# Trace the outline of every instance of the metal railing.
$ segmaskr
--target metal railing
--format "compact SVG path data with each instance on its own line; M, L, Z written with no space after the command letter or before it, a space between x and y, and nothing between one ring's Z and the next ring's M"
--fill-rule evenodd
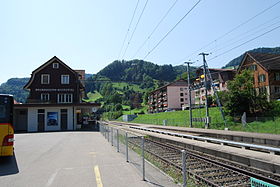
M130 126L130 128L147 131L154 132L162 134L170 135L175 136L192 139L197 140L199 140L209 142L218 143L222 145L231 145L240 147L244 149L252 149L250 148L257 149L261 149L261 150L270 152L271 154L280 153L280 148L271 147L267 146L258 145L254 144L243 143L232 141L219 139L213 138L204 137L191 135L186 134L176 133L165 131L147 128L142 127Z
M146 180L145 171L145 143L145 139L144 137L117 129L101 123L100 122L99 126L101 134L106 138L108 142L110 142L112 146L116 147L118 153L119 152L120 152L124 154L126 158L126 162L128 162L137 165L139 170L141 170L142 175L142 179L145 181ZM141 141L141 144L133 148L136 150L131 150L130 145L129 139L137 139Z

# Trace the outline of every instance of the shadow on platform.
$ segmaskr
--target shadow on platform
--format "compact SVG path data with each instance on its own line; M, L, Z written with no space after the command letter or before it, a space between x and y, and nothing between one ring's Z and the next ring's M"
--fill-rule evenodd
M15 153L13 156L9 157L0 157L0 176L12 175L15 174L19 173L19 171L16 158Z

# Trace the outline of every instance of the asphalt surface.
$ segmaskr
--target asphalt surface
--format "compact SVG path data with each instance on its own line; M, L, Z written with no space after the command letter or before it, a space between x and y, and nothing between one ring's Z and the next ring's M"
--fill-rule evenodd
M53 132L49 133L45 133L15 134L15 156L11 158L0 158L0 186L9 187L33 187L65 186L69 187L73 186L78 187L80 186L85 187L89 186L98 187L103 186L107 187L116 186L131 186L135 187L156 186L166 186L164 185L152 184L141 180L142 176L133 165L126 162L124 156L116 151L105 139L99 132Z

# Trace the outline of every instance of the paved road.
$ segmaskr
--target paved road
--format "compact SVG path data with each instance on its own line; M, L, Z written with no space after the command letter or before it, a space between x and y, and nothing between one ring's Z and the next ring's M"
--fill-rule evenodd
M97 132L53 132L51 133L16 134L15 139L15 156L10 159L0 159L0 186L9 187L42 187L57 186L78 187L95 186L100 187L99 182L102 182L104 187L119 186L124 186L143 187L151 185L141 180L141 176L132 165L125 162L125 158L120 154L116 152L108 142ZM101 178L97 177L99 172Z

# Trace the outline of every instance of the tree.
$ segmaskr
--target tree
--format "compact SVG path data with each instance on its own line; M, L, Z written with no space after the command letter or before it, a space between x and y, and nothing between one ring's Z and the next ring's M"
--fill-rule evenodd
M226 111L232 116L236 115L240 116L245 112L249 115L256 114L260 115L265 113L268 111L272 110L273 106L267 100L267 98L265 94L257 94L253 85L253 75L251 71L249 70L245 70L238 74L237 74L235 78L231 81L229 81L228 88L227 96L227 100L224 104Z

